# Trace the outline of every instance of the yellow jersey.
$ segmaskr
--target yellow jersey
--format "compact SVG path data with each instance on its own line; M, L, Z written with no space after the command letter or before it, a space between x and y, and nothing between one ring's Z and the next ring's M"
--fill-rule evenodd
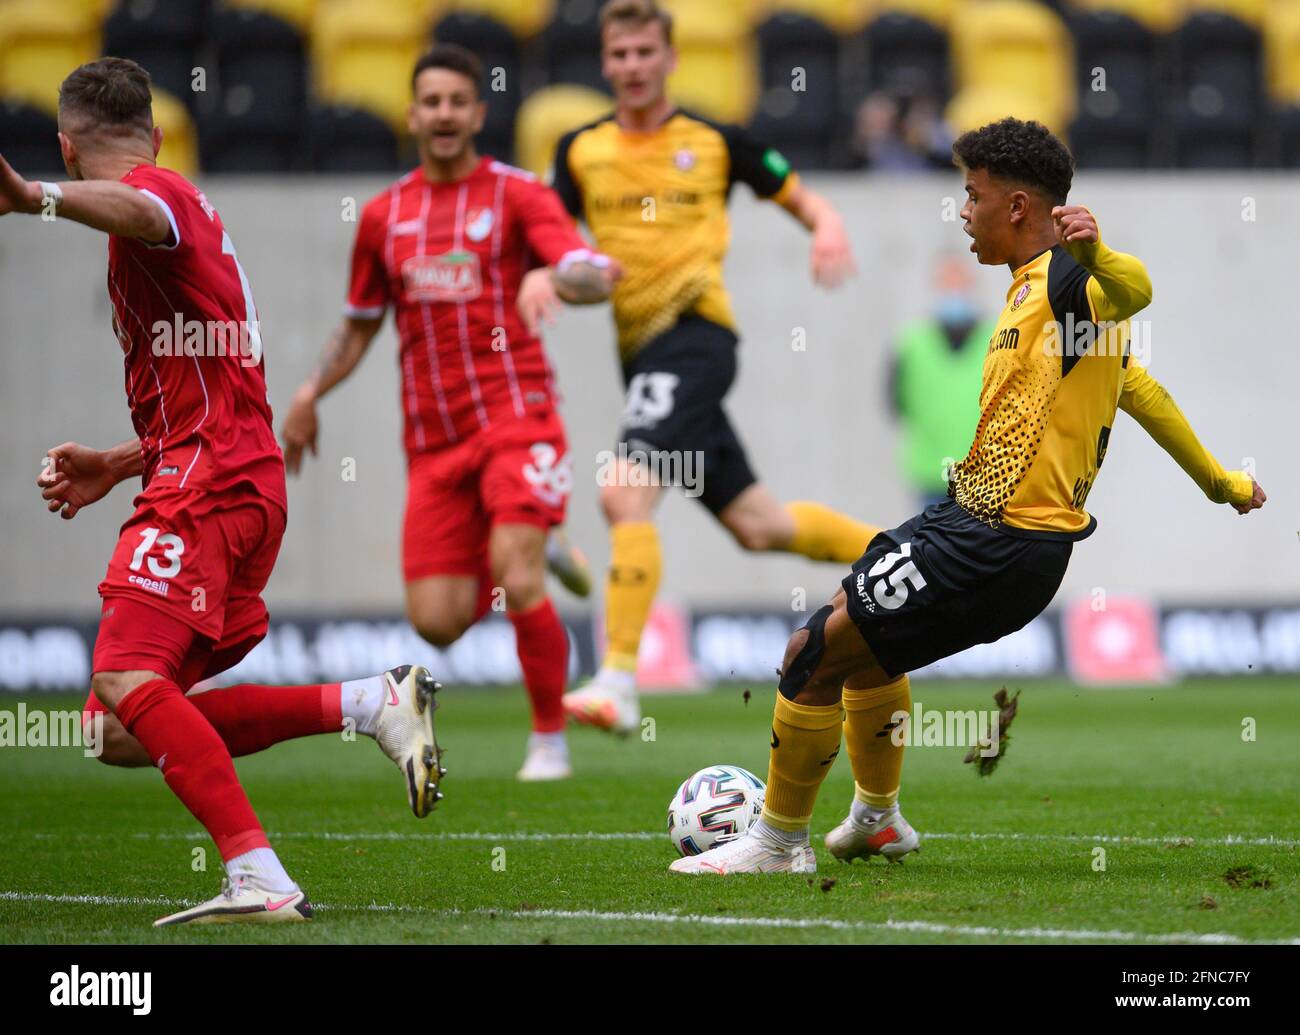
M748 183L758 197L782 201L792 192L798 180L781 153L756 141L745 131L675 109L657 128L642 132L622 129L612 115L567 134L558 143L551 184L573 216L585 221L599 250L617 259L625 272L612 297L620 354L625 363L647 342L672 327L682 315L692 313L735 331L731 302L722 279L722 264L729 245L728 196L737 181Z

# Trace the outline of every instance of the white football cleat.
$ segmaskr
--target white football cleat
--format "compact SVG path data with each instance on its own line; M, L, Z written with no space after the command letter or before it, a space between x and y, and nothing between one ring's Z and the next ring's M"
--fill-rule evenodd
M565 779L573 775L566 744L563 740L563 734L534 734L530 735L527 754L523 765L516 778L524 782L552 781Z
M156 920L154 927L188 923L194 924L249 922L269 923L306 921L311 919L314 910L301 888L289 893L268 890L259 885L251 876L241 875L234 880L223 878L221 893L209 901Z
M825 846L840 861L850 862L854 859L880 855L892 862L896 862L909 853L920 850L920 836L901 814L896 803L882 814L876 822L865 824L853 818L852 813L825 837Z
M563 696L562 703L566 715L578 724L590 726L625 736L638 730L640 723L639 697L634 685L616 685L599 671L596 676L584 686Z
M440 764L441 753L434 735L433 716L436 706L434 696L441 687L423 666L402 666L384 673L385 698L376 722L375 740L384 752L401 770L406 782L409 805L417 818L424 818L442 798L438 785L447 772Z
M671 872L696 875L706 874L725 875L744 873L802 873L811 874L816 872L816 858L809 844L791 847L773 843L759 836L752 829L743 835L698 855L680 858L671 863L669 868Z
M591 594L592 583L589 565L584 554L572 544L562 528L552 528L546 540L545 547L545 556L547 567L568 592L579 598L586 598Z

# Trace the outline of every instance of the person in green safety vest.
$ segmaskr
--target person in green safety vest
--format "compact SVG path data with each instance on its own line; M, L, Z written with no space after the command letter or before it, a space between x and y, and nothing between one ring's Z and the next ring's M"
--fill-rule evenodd
M930 315L905 325L896 335L889 371L890 407L902 428L899 462L903 476L926 507L948 498L948 468L967 454L978 421L983 365L994 323L982 315L973 300L973 278L958 257L946 254L937 261L935 271L936 298Z

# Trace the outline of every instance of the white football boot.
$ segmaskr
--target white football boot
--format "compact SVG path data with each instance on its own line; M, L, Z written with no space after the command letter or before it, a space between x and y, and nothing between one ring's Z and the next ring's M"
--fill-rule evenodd
M438 785L447 772L440 764L441 752L435 739L433 717L436 707L435 694L441 687L423 666L402 666L384 673L385 697L376 721L375 739L381 749L397 766L405 779L409 804L416 818L425 818L443 796Z
M522 782L535 782L561 780L570 777L572 773L567 747L562 734L540 734L534 733L530 735L526 757L522 767L516 777Z
M311 919L313 910L304 892L300 889L288 893L268 890L257 883L252 876L240 874L235 880L223 877L221 893L209 901L156 920L153 926L158 927L178 924L303 922Z
M746 873L800 873L811 874L816 872L816 858L809 844L790 846L774 843L762 837L751 829L743 835L698 855L680 858L671 863L669 868L671 872L696 875L706 874L723 875Z
M854 818L852 812L835 828L825 836L825 845L832 855L844 862L850 862L854 859L880 855L893 863L912 852L920 850L920 836L901 814L898 805L894 804L873 823L863 823Z
M552 528L546 540L545 547L545 558L548 569L564 587L571 594L579 598L586 598L591 594L592 583L589 565L583 553L571 543L567 535L562 528Z
M639 729L641 719L638 694L632 676L620 672L609 673L602 669L584 686L563 696L562 703L566 715L576 723L601 729L625 737Z

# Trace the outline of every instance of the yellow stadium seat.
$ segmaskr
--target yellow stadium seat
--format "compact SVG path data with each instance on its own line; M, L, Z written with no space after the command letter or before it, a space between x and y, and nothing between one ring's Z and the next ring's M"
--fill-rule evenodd
M690 5L681 3L672 6L674 21L674 41L678 54L678 68L669 79L669 92L678 103L703 115L724 121L742 123L748 121L756 100L757 70L752 38L746 18L724 6L714 7L709 4Z
M952 20L951 35L956 88L999 87L1024 93L1031 102L1040 102L1045 111L1051 113L1048 125L1067 125L1075 111L1074 57L1072 40L1063 21L1051 10L1026 0L986 0L960 7Z
M154 123L163 129L163 143L158 156L158 164L191 178L198 174L199 168L197 132L188 110L179 99L156 86L152 87Z
M517 38L526 38L536 35L550 22L554 14L554 0L445 0L443 13L461 12L485 15L507 26Z
M313 21L320 0L220 0L221 6L255 11L273 15L293 26L305 36L310 34Z
M100 47L99 17L81 5L60 0L10 0L0 6L0 94L22 100L51 113L57 112L59 86L65 77L78 66L98 56Z
M852 33L864 28L879 0L754 0L751 10L751 22L756 25L777 12L792 12L816 18L839 33Z
M941 27L947 27L963 0L876 0L873 16L890 13L899 13L925 19Z
M963 133L1009 116L1021 119L1040 122L1062 137L1067 126L1059 121L1059 113L1043 102L1041 97L1020 90L999 86L983 86L962 88L950 101L945 112L945 120L954 132Z
M1278 2L1267 14L1264 23L1264 44L1268 86L1271 96L1278 102L1288 105L1300 105L1300 3L1292 1L1284 3Z
M1127 15L1158 34L1173 30L1181 22L1186 10L1187 0L1071 0L1071 6L1077 10L1095 12L1111 11Z
M318 95L330 103L349 105L368 110L388 122L398 133L405 134L411 97L410 76L414 63L427 45L424 19L404 4L379 5L367 0L338 0L320 5L315 21L312 43L313 68Z
M540 176L544 175L552 163L558 140L567 132L597 120L612 111L612 100L609 96L582 86L561 84L547 87L530 95L519 108L516 121L516 161L522 167Z
M1288 0L1188 0L1187 13L1200 12L1212 12L1230 15L1247 24L1258 28L1263 21L1268 9L1287 5Z

